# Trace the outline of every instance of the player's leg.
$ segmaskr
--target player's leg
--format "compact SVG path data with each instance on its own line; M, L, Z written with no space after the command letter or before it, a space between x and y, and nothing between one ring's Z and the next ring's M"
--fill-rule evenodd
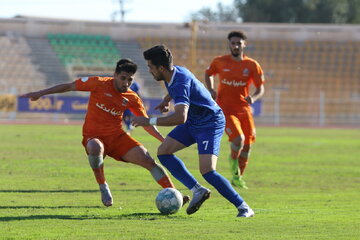
M200 171L203 176L207 182L211 184L221 195L229 201L240 211L245 212L248 217L253 215L253 211L248 206L242 198L234 189L226 178L216 171L217 160L220 147L220 143L223 132L222 128L217 129L210 129L198 135L197 139L198 145L200 167Z
M111 144L111 147L108 153L108 155L114 158L114 159L129 162L143 167L147 169L151 174L158 184L164 188L169 188L167 187L176 188L167 174L164 168L153 159L150 155L146 148L140 143L130 136L126 134L122 134L111 140L116 144ZM183 204L187 203L191 197L185 195L183 198Z
M239 163L238 159L241 153L242 149L244 145L245 137L243 133L240 121L238 117L239 116L228 114L226 118L226 132L229 138L230 143L230 147L231 153L228 158L229 165L231 174L232 175L231 182L234 185L243 188L247 188L246 184L245 183L242 179L240 173L239 167Z
M170 178L166 173L165 169L160 165L156 163L145 148L145 147L141 145L132 148L124 155L121 157L124 161L132 163L143 167L147 169L151 174L158 184L162 186L164 188L169 188L167 187L175 188L175 187Z
M157 154L159 159L163 166L167 168L173 176L185 185L188 189L192 189L196 185L197 181L196 180L187 169L181 159L174 155L174 153L189 146L194 143L194 139L188 133L187 127L183 124L174 128L169 134L158 148Z
M250 111L245 112L247 113L242 114L241 121L241 127L243 131L245 136L244 147L242 148L240 153L238 157L238 161L240 170L240 180L242 185L246 187L246 184L243 177L244 172L248 164L249 156L250 156L251 144L255 141L256 137L256 131L254 121L252 115Z
M251 144L249 143L247 144L245 144L238 158L239 167L240 171L240 175L243 176L245 170L248 164L249 156L250 156Z
M240 194L235 191L228 180L219 173L216 170L217 156L210 154L203 154L199 156L200 160L200 170L203 176L206 180L208 182L225 198L235 206L238 210L238 217L252 217L254 214L253 210L251 209L240 195Z
M198 192L202 190L207 189L201 186L192 174L190 173L181 159L174 155L174 153L189 146L194 143L194 140L187 128L188 127L183 124L173 129L165 139L163 143L159 146L158 151L158 157L161 162L169 171L175 178L185 185L188 189L192 191L193 195L193 199L190 203L189 206L196 204L196 202L200 200L196 196ZM210 192L207 193L209 197Z
M241 135L239 135L230 141L230 149L231 153L228 158L229 166L232 178L232 181L236 181L240 176L239 165L238 158L243 147L244 139L245 138L244 135L237 131L237 133Z
M92 138L88 140L87 141L86 146L86 150L88 154L88 160L91 167L95 176L97 182L98 182L101 194L101 198L104 205L108 207L112 206L113 202L112 195L108 185L106 182L104 172L104 164L103 160L104 152L104 144L97 138Z

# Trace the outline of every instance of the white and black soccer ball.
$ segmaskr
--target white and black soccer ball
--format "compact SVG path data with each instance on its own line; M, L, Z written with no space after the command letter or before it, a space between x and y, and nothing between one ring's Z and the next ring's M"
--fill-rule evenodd
M156 205L158 209L162 214L167 214L165 215L177 213L176 212L182 207L183 202L183 198L181 193L177 190L173 188L166 188L161 190L158 194L156 198Z

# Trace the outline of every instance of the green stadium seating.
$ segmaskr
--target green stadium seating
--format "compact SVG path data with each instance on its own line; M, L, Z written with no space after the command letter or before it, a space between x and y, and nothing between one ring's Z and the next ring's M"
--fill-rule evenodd
M73 69L84 68L89 70L94 69L113 70L116 61L120 58L120 54L115 44L111 39L110 36L77 34L48 34L47 37L52 47L62 64Z

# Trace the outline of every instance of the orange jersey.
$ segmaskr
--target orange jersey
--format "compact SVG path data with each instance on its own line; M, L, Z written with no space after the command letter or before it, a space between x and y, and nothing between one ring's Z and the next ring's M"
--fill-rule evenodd
M217 93L217 103L224 109L239 108L239 106L248 107L248 103L243 99L249 95L249 87L252 82L256 87L260 87L264 82L264 76L263 71L260 66L258 62L251 58L244 56L244 59L241 61L235 61L230 55L226 55L217 57L213 60L210 66L206 71L209 76L218 75L219 83Z
M84 77L76 80L75 82L77 91L87 91L91 92L84 124L83 127L83 136L107 136L120 133L121 132L125 133L122 127L122 119L123 113L126 109L130 109L136 116L143 116L147 117L146 111L142 102L138 95L130 89L124 93L120 93L114 88L113 83L114 79L109 77Z

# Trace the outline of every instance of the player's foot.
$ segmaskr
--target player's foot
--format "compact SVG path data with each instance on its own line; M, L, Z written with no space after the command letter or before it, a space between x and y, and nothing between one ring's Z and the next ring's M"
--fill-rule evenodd
M183 206L189 202L190 200L190 196L189 195L185 195L184 197L183 195L183 202L182 206Z
M189 205L186 211L187 211L187 214L192 214L199 210L199 209L205 200L207 200L210 196L211 191L209 189L202 187L194 193L193 198L189 204Z
M233 177L231 181L231 184L237 187L241 188L248 189L248 188L245 181L241 178L243 177L241 177L235 176L237 177Z
M253 210L249 207L245 209L238 209L239 212L238 213L237 217L245 217L245 218L249 217L253 217L255 214Z
M101 195L101 199L103 203L106 207L112 206L113 202L112 196L108 185L107 183L103 184L99 184Z

